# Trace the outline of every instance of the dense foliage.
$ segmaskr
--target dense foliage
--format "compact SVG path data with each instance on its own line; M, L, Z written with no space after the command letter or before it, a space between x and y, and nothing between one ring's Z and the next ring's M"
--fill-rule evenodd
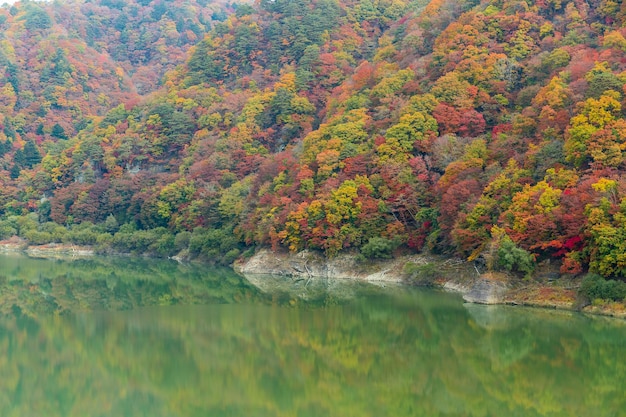
M70 138L85 127L93 117L105 115L107 111L121 103L131 105L139 100L140 96L158 89L163 74L184 61L187 52L215 23L226 18L227 6L218 2L210 4L197 0L151 2L106 0L80 1L69 0L53 3L28 1L0 8L0 127L1 155L9 154L22 149L31 142L45 151L50 143ZM14 164L4 160L1 165L15 179L23 168L30 169L39 161L20 161L16 154Z
M624 301L626 300L626 283L622 281L610 280L606 280L602 277L596 274L589 274L582 280L581 290L581 294L588 298L591 302L599 300Z
M0 210L6 217L37 212L39 234L53 221L70 229L87 222L106 228L106 222L134 232L162 234L180 242L172 247L212 255L217 242L225 242L220 254L235 257L247 246L265 245L297 251L306 248L320 250L331 256L349 248L359 248L365 256L384 258L399 250L449 252L473 259L484 257L490 267L530 275L538 261L553 259L561 263L563 272L578 273L587 270L609 277L626 277L626 207L624 89L626 82L624 12L619 4L611 1L406 0L272 0L220 8L199 3L99 4L109 22L120 23L114 32L104 22L98 36L93 35L98 19L73 20L62 33L63 10L93 10L95 2L42 5L30 2L0 11L2 28L11 28L0 42L0 61L5 69L1 93L3 170ZM182 64L164 74L160 88L144 99L137 98L148 84L136 85L146 71L154 70L151 80L169 67L163 63L179 55L198 37ZM24 69L28 59L38 64L38 79ZM172 28L156 41L151 38L153 27ZM80 51L93 54L93 60L76 61ZM135 24L143 17L156 26ZM112 43L96 41L105 35ZM217 22L208 26L208 15Z

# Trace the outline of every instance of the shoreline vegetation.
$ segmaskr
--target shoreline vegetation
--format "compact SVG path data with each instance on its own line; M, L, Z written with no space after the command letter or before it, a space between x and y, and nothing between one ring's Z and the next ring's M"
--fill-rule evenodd
M547 263L539 265L532 275L523 277L508 272L490 271L474 262L465 261L459 258L425 254L403 254L386 259L366 259L356 251L343 253L331 258L324 256L321 252L306 250L296 253L285 251L273 251L268 248L249 250L242 257L239 249L235 258L233 251L228 257L220 259L217 252L210 252L216 257L211 260L206 254L193 256L187 240L187 247L173 246L170 252L163 252L163 247L156 244L160 240L172 240L164 235L150 243L144 239L142 248L129 246L135 239L128 239L125 250L110 244L104 247L102 238L85 239L80 243L70 240L34 243L17 235L0 241L0 252L6 253L17 252L33 257L55 258L60 257L86 257L98 255L125 255L169 258L181 262L190 261L211 264L231 265L236 272L246 277L252 276L273 275L302 279L323 278L358 280L382 284L395 283L418 286L429 286L460 293L466 302L482 304L501 304L560 309L626 319L626 305L622 301L611 299L611 293L621 289L615 287L615 281L608 281L592 274L581 276L559 274L559 265ZM114 243L117 233L105 240ZM89 234L83 225L82 230L83 238ZM182 239L173 236L174 241Z

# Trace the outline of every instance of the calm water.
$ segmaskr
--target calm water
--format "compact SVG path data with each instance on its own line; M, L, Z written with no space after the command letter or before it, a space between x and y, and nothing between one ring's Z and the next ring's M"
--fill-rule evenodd
M377 416L626 416L626 366L623 357L626 347L626 322L544 310L466 305L456 296L433 292L323 281L261 280L256 286L225 270L211 270L151 260L98 259L67 262L0 255L0 416L50 416L77 417L194 416Z

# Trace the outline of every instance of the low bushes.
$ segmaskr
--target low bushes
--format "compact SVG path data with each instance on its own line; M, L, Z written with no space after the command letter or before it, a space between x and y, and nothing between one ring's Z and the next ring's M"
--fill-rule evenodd
M407 281L412 284L426 286L432 286L435 280L439 275L437 265L433 263L419 264L411 262L407 262L404 266L403 271Z
M144 230L131 223L119 225L113 216L109 216L103 224L94 224L87 222L65 226L50 222L39 223L36 215L32 213L22 216L12 216L0 221L0 239L7 239L16 235L26 240L33 245L40 245L58 243L93 247L98 253L129 253L162 257L168 257L180 254L184 257L199 258L209 262L227 265L237 260L244 248L231 229L211 229L197 228L192 231L182 231L175 234L163 226Z
M396 240L392 240L382 237L372 237L366 244L362 246L360 250L362 255L367 259L387 259L391 258L394 250L399 246L401 242Z
M589 273L591 274L586 275L581 284L580 293L586 297L591 301L598 300L624 301L626 298L626 282L613 280L607 280L600 275Z

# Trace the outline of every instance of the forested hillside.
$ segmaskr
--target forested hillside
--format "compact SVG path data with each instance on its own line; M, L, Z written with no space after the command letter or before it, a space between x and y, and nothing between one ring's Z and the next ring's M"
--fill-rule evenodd
M131 5L104 1L46 5L28 2L0 12L3 32L0 59L6 73L0 82L4 153L0 232L4 238L16 233L34 242L67 241L97 245L100 249L200 256L230 262L248 248L263 245L292 250L318 249L330 256L354 247L366 258L391 256L397 251L429 251L485 260L489 268L530 274L538 262L548 259L560 262L562 273L596 272L606 277L626 277L626 122L623 109L626 68L625 8L612 0L543 1L262 0L251 5L215 5L180 1ZM172 66L193 42L181 66ZM136 24L144 17L154 26Z
M225 19L229 8L219 3L209 5L194 0L153 2L97 0L47 3L39 2L24 2L0 8L0 104L2 132L0 138L5 144L2 148L3 153L11 150L10 142L18 149L23 149L25 142L33 142L37 145L74 136L95 116L102 116L118 104L137 102L140 96L151 92L158 88L165 72L184 62L188 49L210 29L214 19ZM32 168L37 162L37 157L22 164L19 159L12 177L18 176L17 168Z

